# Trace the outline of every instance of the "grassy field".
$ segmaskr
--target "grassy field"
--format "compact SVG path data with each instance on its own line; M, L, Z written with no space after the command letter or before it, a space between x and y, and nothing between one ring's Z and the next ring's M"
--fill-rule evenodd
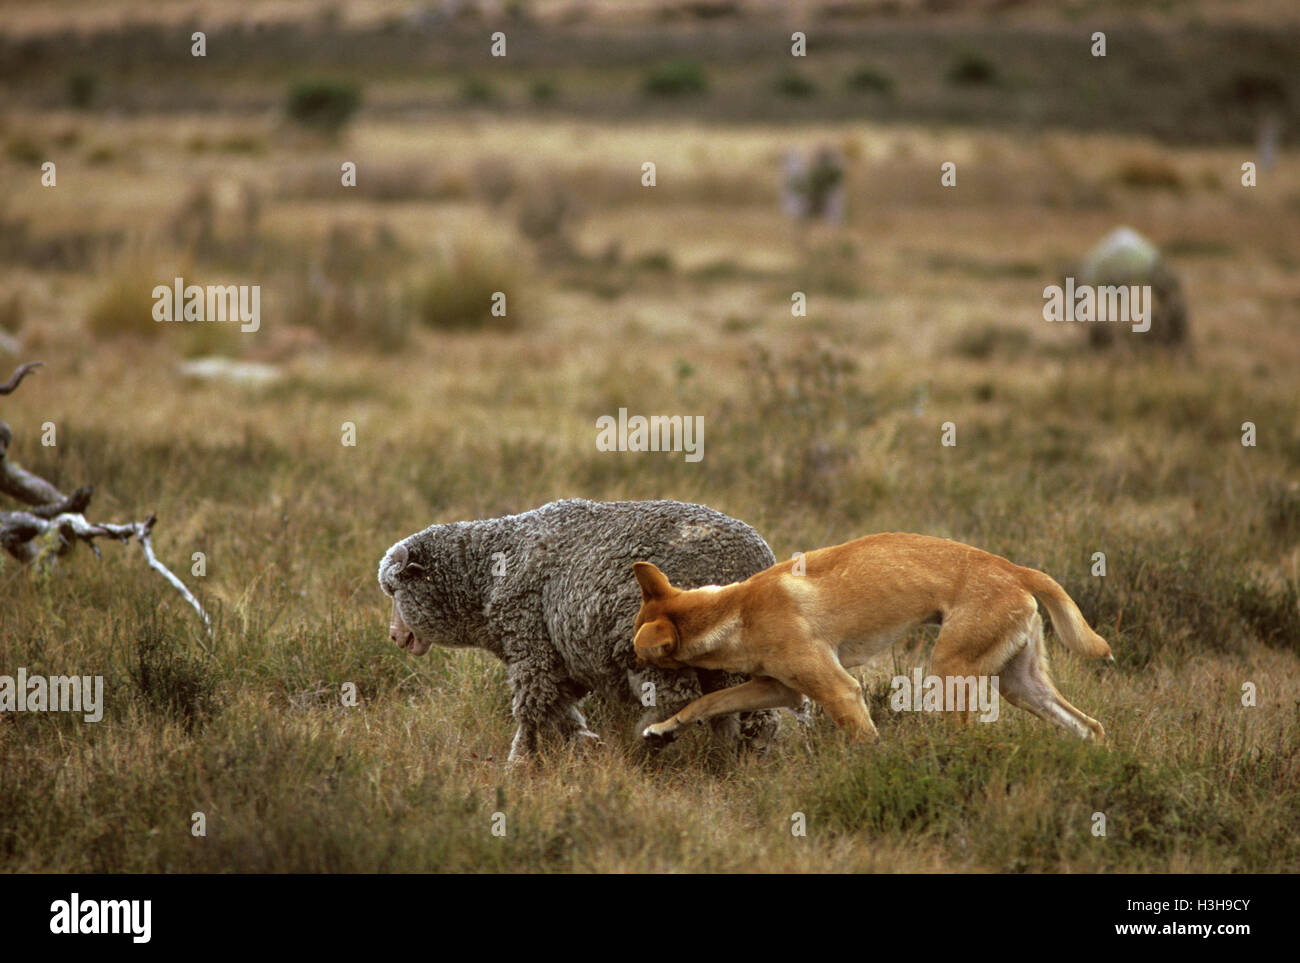
M47 60L0 111L0 323L24 348L0 359L0 380L23 360L46 361L0 408L15 437L9 456L64 489L96 483L91 519L122 522L157 512L156 549L215 614L211 638L130 545L78 551L44 575L0 561L0 673L103 675L107 708L95 725L66 714L0 713L0 871L691 871L1294 872L1300 868L1300 394L1300 169L1290 148L1252 189L1239 185L1250 136L1167 136L1158 117L1056 125L997 91L955 91L964 108L939 118L948 54L932 62L935 90L890 67L903 108L854 109L824 80L809 112L799 102L739 121L787 53L755 55L752 37L714 71L707 103L653 98L640 86L651 65L525 63L494 98L397 61L373 84L364 65L339 70L365 93L357 119L334 139L289 123L282 108L294 71L256 63L184 105L181 89L110 65L95 75L100 98L79 110L63 99L70 61ZM485 654L436 650L417 660L392 646L374 570L391 543L433 522L502 515L568 496L699 500L755 525L780 557L877 531L916 531L960 539L1053 574L1115 650L1117 666L1102 670L1047 640L1059 689L1108 730L1110 749L1081 744L1009 705L996 725L966 727L888 708L888 678L925 662L933 635L916 635L862 674L882 740L870 748L849 747L824 718L807 734L789 717L767 758L724 758L697 731L650 758L631 739L632 710L595 703L588 715L605 742L579 755L552 746L537 766L505 771L512 726L503 669ZM1122 223L1151 236L1184 279L1194 343L1182 353L1091 352L1081 331L1042 321L1042 293L1105 232ZM843 225L794 225L778 203L783 150L835 145L847 162L847 216ZM150 291L172 280L262 285L262 329L154 324ZM597 451L596 418L619 411L704 417L704 458ZM1170 49L1216 48L1218 4L1200 5L1210 25L1173 22L1154 4L1141 22ZM214 355L274 365L278 380L259 386L185 376L182 360ZM1022 105L1074 102L1076 91L1041 90L1017 67ZM1020 24L979 21L1008 50ZM555 102L528 108L540 80L559 86ZM57 188L40 186L42 161L57 161ZM357 188L340 187L342 162L357 163ZM505 319L486 312L495 291L508 295ZM939 186L943 162L957 164L957 188ZM807 318L790 314L794 291L807 294ZM641 186L644 162L657 164L657 186ZM943 423L956 425L957 446L940 446ZM1102 101L1123 99L1097 76Z

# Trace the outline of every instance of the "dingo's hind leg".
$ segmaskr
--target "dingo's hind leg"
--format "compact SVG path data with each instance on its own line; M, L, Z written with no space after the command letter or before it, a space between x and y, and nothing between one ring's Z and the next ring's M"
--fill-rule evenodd
M999 674L999 692L1012 704L1085 739L1105 740L1105 731L1101 724L1072 705L1059 693L1049 675L1043 638L1041 617L1035 612L1029 625L1029 642L1016 653L1002 668Z
M978 709L977 698L982 677L994 674L999 666L1028 642L1027 620L1031 611L1032 599L1026 594L1019 606L1007 606L1000 612L983 609L972 617L960 612L950 613L943 623L931 657L930 672L943 683L945 698L943 708L948 718L959 724L967 724ZM949 693L955 697L955 704L948 704Z

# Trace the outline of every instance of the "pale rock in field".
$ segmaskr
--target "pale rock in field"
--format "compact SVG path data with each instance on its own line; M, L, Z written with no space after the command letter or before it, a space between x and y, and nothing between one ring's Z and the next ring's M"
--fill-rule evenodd
M1179 345L1187 340L1187 308L1179 278L1166 264L1157 246L1132 228L1121 226L1108 233L1083 259L1077 270L1076 283L1097 286L1151 286L1151 329L1133 336L1122 329L1117 333L1114 325L1102 323L1088 325L1089 344L1097 349L1113 345L1118 334L1125 334L1124 340L1136 346Z
M217 356L187 360L178 365L178 372L183 376L203 381L221 381L251 387L262 387L278 381L284 374L277 366L263 363L243 361Z

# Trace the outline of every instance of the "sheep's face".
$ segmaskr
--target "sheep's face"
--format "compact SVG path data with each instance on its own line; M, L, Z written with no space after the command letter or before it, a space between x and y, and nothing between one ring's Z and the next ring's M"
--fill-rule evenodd
M379 569L379 583L385 594L393 599L389 636L395 644L415 655L423 655L439 637L440 633L431 619L431 607L420 604L420 599L431 591L427 568L421 564L403 541L396 544L389 550L381 561Z

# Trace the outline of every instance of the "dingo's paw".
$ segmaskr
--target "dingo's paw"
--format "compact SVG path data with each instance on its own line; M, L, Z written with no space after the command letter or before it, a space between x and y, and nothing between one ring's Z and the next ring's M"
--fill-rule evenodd
M647 726L643 729L641 735L643 740L651 745L660 746L665 745L673 741L676 736L677 725L674 720L670 719Z

